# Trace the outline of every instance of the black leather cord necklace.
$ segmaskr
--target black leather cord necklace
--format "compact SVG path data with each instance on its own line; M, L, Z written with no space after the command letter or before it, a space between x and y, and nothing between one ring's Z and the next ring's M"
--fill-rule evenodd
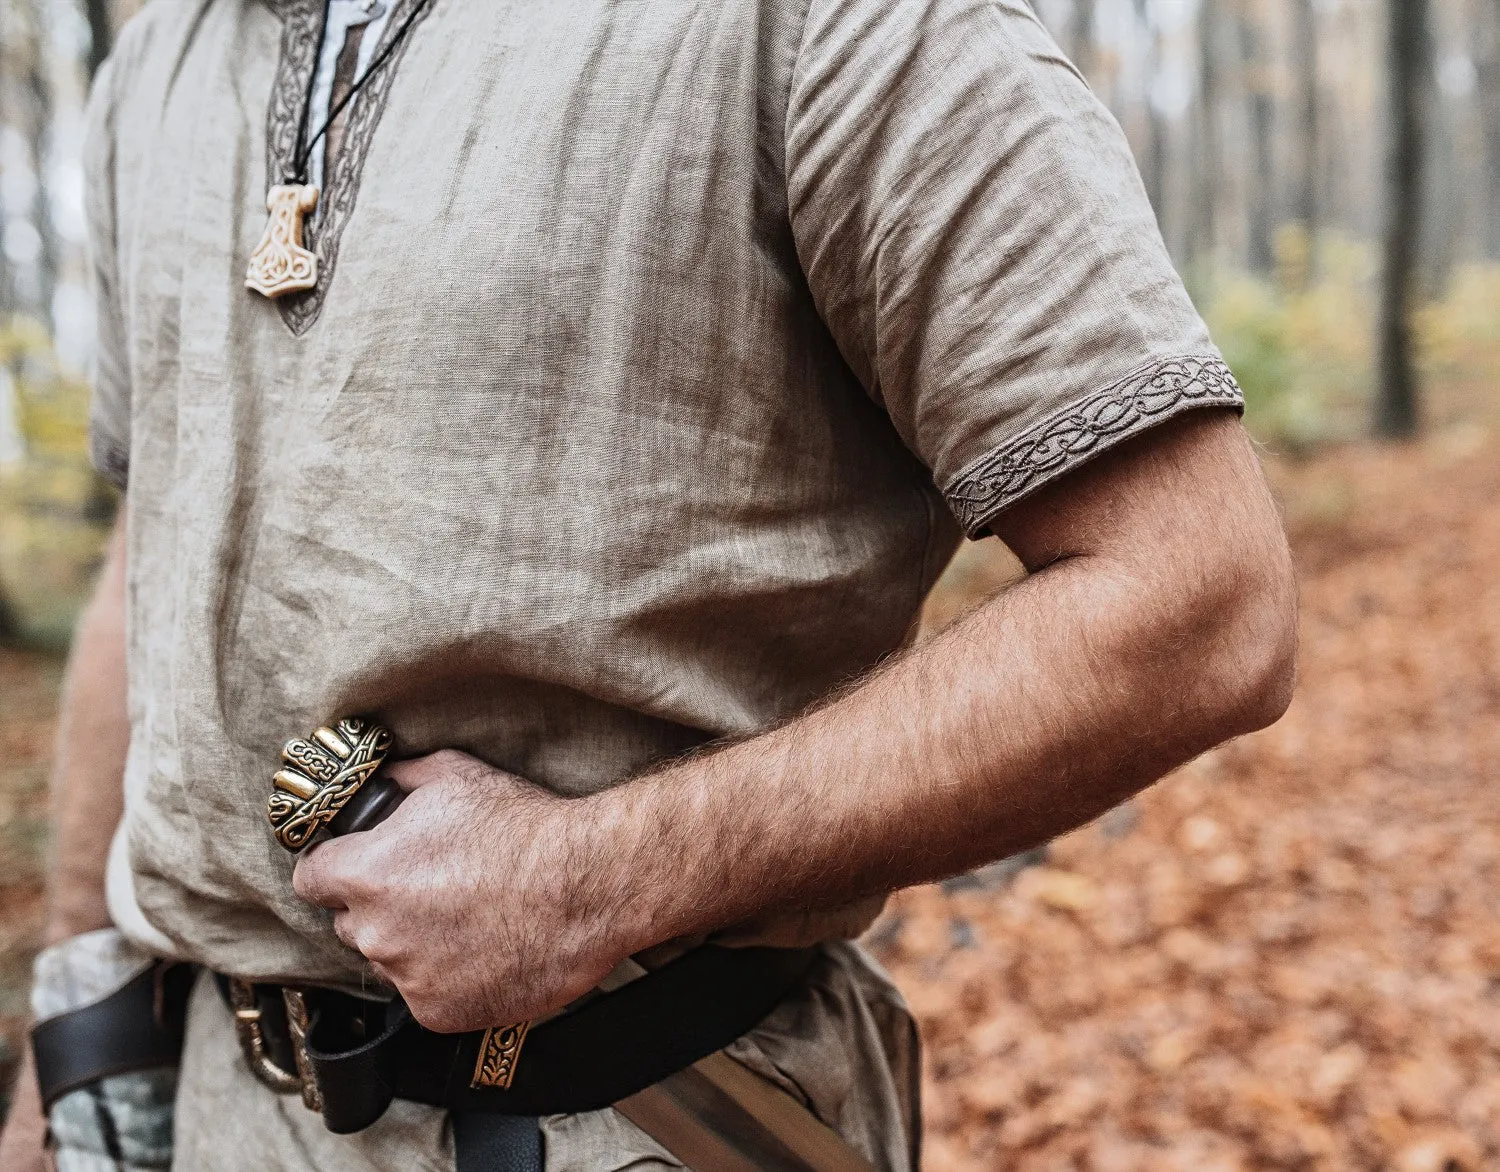
M319 38L320 54L314 61L309 77L292 162L292 174L283 181L286 185L305 185L308 177L308 167L314 148L362 88L389 59L393 51L402 41L430 0L417 0L395 33L379 51L364 72L329 111L320 128L309 139L307 135L322 46L327 36L332 0L324 0L322 19Z
M245 281L247 289L272 299L315 288L318 277L318 256L304 246L304 220L319 205L320 189L308 183L308 168L313 149L368 81L390 60L392 54L431 0L416 0L394 34L388 38L363 73L331 108L318 130L308 138L313 94L330 22L331 0L324 0L318 47L309 76L290 169L291 174L269 190L266 203L269 216L263 236L251 255Z

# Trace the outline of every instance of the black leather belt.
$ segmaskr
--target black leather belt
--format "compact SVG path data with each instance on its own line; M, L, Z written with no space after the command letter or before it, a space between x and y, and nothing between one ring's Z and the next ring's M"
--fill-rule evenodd
M158 962L111 995L88 1006L47 1019L32 1029L32 1042L36 1073L44 1111L66 1094L111 1075L178 1065L182 1048L187 1000L196 970L189 965Z
M482 1069L492 1076L497 1040L505 1041L505 1031L439 1035L418 1024L402 1001L372 1002L327 990L244 984L215 973L219 988L235 1014L237 1031L254 1074L274 1089L315 1103L331 1132L353 1133L377 1121L396 1097L442 1107L452 1112L460 1172L541 1168L541 1147L535 1116L599 1110L634 1095L730 1044L755 1026L803 979L818 951L703 946L644 976L529 1029L507 1055L506 1085L479 1085ZM186 1003L196 969L162 962L99 1002L48 1020L32 1031L42 1101L49 1107L62 1095L113 1074L178 1063L183 1039ZM307 1014L301 1023L286 1011L290 1005Z
M375 1003L324 990L304 990L308 1016L304 1058L299 1060L287 1018L274 1012L279 986L255 986L257 1002L268 1010L258 1019L268 1051L286 1075L305 1067L313 1080L326 1126L335 1133L354 1133L377 1121L395 1097L443 1107L453 1112L524 1116L582 1112L605 1108L708 1056L755 1027L805 975L817 951L703 946L630 983L528 1030L514 1055L508 1086L480 1085L476 1076L493 1030L444 1036L417 1024L403 1002ZM220 976L220 987L229 1002L230 981Z

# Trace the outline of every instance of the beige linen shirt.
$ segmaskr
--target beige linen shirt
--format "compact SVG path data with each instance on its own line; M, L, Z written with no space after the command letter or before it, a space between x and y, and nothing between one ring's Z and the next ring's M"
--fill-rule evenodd
M963 529L979 535L998 512L1102 451L1186 409L1240 405L1240 395L1171 267L1121 133L1021 0L434 0L352 108L313 226L319 287L273 304L242 287L269 186L286 177L319 30L317 0L154 0L123 33L92 101L88 198L96 255L101 345L92 432L97 464L128 490L130 744L121 846L130 923L158 949L245 976L359 986L368 974L332 934L328 914L299 902L263 811L281 742L349 712L378 716L409 755L452 745L566 794L595 790L712 738L747 734L786 717L897 649ZM857 912L766 926L773 939L839 935L867 919ZM900 1137L869 1140L883 1166L905 1166ZM832 1009L821 1033L847 1051L855 1037ZM791 1067L830 1062L812 1043L786 1048ZM880 1077L910 1086L909 1054ZM389 39L415 1L393 0Z

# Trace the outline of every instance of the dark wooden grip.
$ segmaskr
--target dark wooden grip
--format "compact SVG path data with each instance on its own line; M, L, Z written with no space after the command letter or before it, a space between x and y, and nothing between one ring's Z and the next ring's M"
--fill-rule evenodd
M366 831L377 825L392 813L405 797L405 792L393 780L378 774L364 784L360 789L327 824L328 833L335 836Z

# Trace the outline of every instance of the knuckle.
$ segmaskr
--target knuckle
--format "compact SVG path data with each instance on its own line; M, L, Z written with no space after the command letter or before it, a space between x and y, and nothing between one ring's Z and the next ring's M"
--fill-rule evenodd
M484 763L462 751L449 749L441 751L441 775L465 785L472 784L482 779L489 769Z
M404 971L399 974L399 980L394 982L415 1019L424 1027L435 1032L448 1034L462 1032L474 1028L473 1015L467 1008L467 999L456 994L450 983L442 980L442 974L424 965L419 971Z
M326 859L308 855L299 860L293 872L292 883L295 894L306 902L323 903L335 895L338 889L337 879L330 871Z
M459 770L469 759L466 754L451 748L444 748L438 750L429 756L423 763L435 771L452 772Z
M352 901L363 903L377 903L385 894L387 885L384 877L379 871L361 867L353 869L341 877L342 887Z
M369 961L369 968L377 979L392 987L399 988L400 983L392 970L382 963L375 961Z
M398 988L414 1015L432 1005L438 999L425 971L419 966L410 966L399 974Z
M333 890L349 905L377 902L385 893L386 877L377 859L372 859L365 850L352 850L329 858L324 867L321 882L324 888Z
M347 947L359 951L356 932L347 913L339 913L334 916L333 923L333 931L337 939Z
M390 964L400 959L401 951L394 941L378 925L369 925L358 935L358 950L365 958L373 963Z
M317 885L310 858L303 858L297 862L292 875L292 884L294 892L297 896L305 901L311 900L317 894Z
M402 991L414 1018L424 1027L438 1033L452 1033L460 1031L453 1008L441 999L414 993L404 987Z

